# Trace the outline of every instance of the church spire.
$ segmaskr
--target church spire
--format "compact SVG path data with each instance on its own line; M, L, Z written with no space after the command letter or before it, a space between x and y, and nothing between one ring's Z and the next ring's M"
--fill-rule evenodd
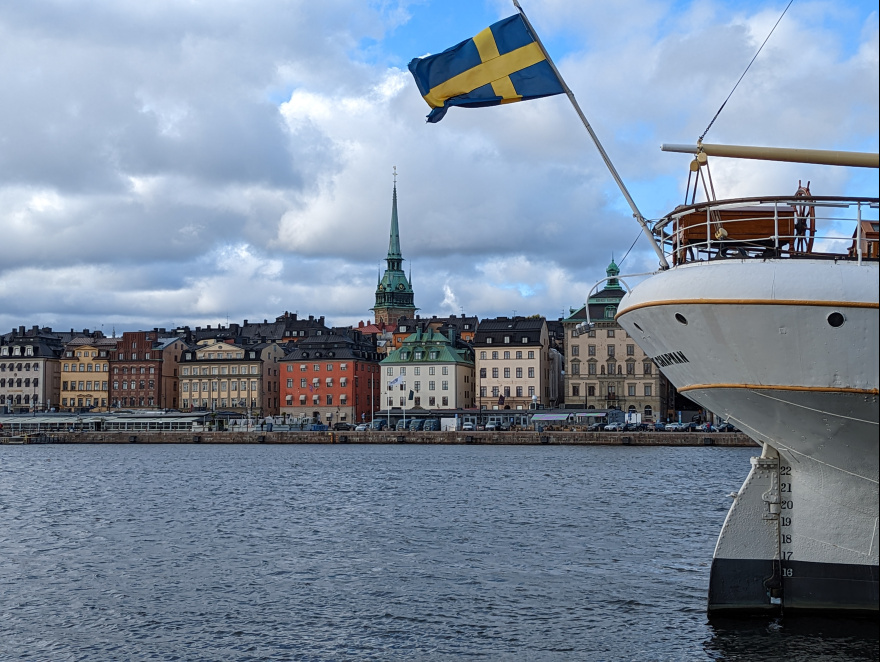
M393 168L393 189L392 212L389 246L387 258L389 269L401 269L402 256L400 247L397 203L396 180L397 174L395 165ZM392 266L392 260L396 261L396 266Z
M414 295L411 284L402 268L403 257L400 247L396 184L397 171L395 165L393 174L394 180L393 189L391 227L388 253L386 258L387 268L378 285L376 292L375 305L372 309L375 313L376 322L395 323L398 318L412 316L418 308L414 306Z

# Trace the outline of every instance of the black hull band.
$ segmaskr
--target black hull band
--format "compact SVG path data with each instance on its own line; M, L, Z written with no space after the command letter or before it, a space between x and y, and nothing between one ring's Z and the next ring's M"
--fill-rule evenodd
M781 566L778 561L768 560L715 558L711 566L708 608L710 614L754 614L796 610L835 613L845 612L878 614L880 595L878 591L878 566L790 561Z

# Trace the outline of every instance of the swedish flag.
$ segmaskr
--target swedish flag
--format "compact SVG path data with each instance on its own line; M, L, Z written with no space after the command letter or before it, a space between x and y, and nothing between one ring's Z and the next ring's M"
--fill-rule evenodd
M562 83L519 13L492 25L474 37L435 55L413 59L408 66L423 97L432 109L427 121L433 123L439 122L450 106L483 107L555 95L566 92Z

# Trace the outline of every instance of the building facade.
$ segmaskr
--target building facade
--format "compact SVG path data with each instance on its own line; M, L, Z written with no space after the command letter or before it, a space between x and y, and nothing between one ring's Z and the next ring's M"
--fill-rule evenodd
M279 363L285 352L283 346L273 343L259 343L244 346L221 340L207 339L198 342L195 347L184 349L180 359L180 395L181 407L186 410L229 411L256 418L276 415L280 412Z
M49 409L59 404L60 386L60 358L64 346L60 339L51 333L51 329L46 331L36 328L25 331L24 327L19 327L19 331L0 341L0 411L6 411L10 413L31 412Z
M309 419L326 423L339 422L354 424L371 420L378 409L380 400L379 361L380 357L373 337L364 335L353 329L332 329L328 335L314 336L297 343L281 362L281 413L300 420Z
M476 360L478 387L477 405L482 409L508 408L513 409L527 409L533 406L548 407L551 403L551 384L557 378L553 373L553 362L547 323L543 317L500 317L480 321L473 344Z
M466 343L458 342L452 329L447 336L426 326L416 328L403 342L401 347L392 351L381 363L383 406L384 410L417 408L428 409L460 409L473 407L475 402L475 370L472 349Z
M117 347L118 339L98 337L78 337L68 342L65 346L61 362L61 380L60 403L61 409L72 411L92 409L107 411L109 404L110 360Z
M627 412L641 414L645 423L666 417L669 384L654 363L615 320L618 306L625 293L617 278L619 270L613 260L606 271L606 284L603 289L590 297L584 307L573 311L563 322L567 345L565 351L567 366L565 377L566 407L578 406L588 409L619 409Z

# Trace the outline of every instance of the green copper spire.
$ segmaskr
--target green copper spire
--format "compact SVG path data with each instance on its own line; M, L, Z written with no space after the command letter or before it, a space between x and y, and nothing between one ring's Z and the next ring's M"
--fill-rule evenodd
M403 259L400 247L398 219L396 184L396 166L394 172L394 178L391 227L388 253L386 258L387 268L377 286L375 306L371 309L376 313L376 322L381 321L394 323L400 317L405 316L410 317L418 308L414 306L414 294L410 282L402 268Z
M400 247L399 235L397 202L396 183L396 165L394 171L394 178L391 225L389 245L387 260L389 269L401 270L402 255ZM391 264L394 260L394 265Z
M607 284L605 289L610 289L623 290L616 276L619 276L620 270L613 258L606 270L606 275L608 278Z

